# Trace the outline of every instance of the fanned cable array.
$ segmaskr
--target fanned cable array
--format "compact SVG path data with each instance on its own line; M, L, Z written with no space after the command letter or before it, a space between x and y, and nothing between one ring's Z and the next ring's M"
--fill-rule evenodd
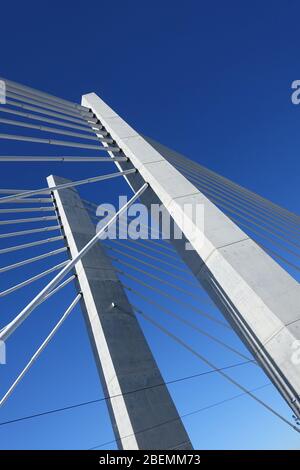
M8 305L7 312L2 318L0 328L1 340L6 340L31 313L58 292L67 288L76 277L73 268L77 261L70 259L70 254L58 211L53 198L53 191L99 182L132 173L137 171L133 168L124 172L109 173L90 177L54 187L43 187L39 189L0 189L0 236L1 244L0 253L1 261L0 268L1 284L0 299ZM9 147L17 150L18 154L0 155L0 162L11 162L16 165L20 162L36 163L41 162L92 163L111 163L128 160L116 145L108 133L90 110L80 105L19 84L5 79L6 91L6 102L0 106L0 141L4 144L10 142ZM3 404L77 304L81 297L80 291L55 326L0 401L0 405ZM22 298L26 302L25 307L16 312ZM45 152L41 156L39 152L45 143ZM66 151L61 154L60 147L65 147ZM72 295L72 288L66 296ZM50 283L51 276L56 275Z
M232 384L241 391L295 430L299 432L297 425L287 419L256 395L255 391L260 389L260 386L252 390L243 385L239 380L235 380L231 375L223 370L227 363L232 365L228 368L236 367L240 368L251 367L250 375L259 382L262 375L260 368L253 357L245 350L241 342L213 304L209 298L196 281L169 242L163 239L162 233L159 229L151 227L152 232L156 230L157 240L150 239L150 230L147 225L141 224L140 232L144 237L136 240L128 239L108 239L101 240L101 245L105 247L108 255L113 262L137 315L153 327L200 361L220 376L220 381L224 380ZM97 204L84 200L86 209L96 226L100 220L96 215ZM188 331L199 337L201 348L196 348L182 338L185 329L185 336ZM115 233L125 233L132 220L125 221L119 218ZM217 353L223 362L216 364L208 357ZM174 323L175 319L175 330L180 334L174 333Z
M64 242L64 237L61 232L61 226L53 204L52 198L47 195L22 199L17 197L18 190L7 190L1 189L0 192L3 198L10 197L10 193L14 194L14 199L8 199L7 203L1 204L0 213L0 231L1 247L0 251L1 261L0 273L2 277L0 297L4 297L15 292L24 287L28 286L51 273L59 269L67 262L66 258L67 248ZM44 265L47 263L47 270L39 272L30 278L24 279L20 282L14 285L10 285L10 279L19 279L21 272L24 277L25 270L32 272L37 266Z
M234 221L244 231L252 238L271 256L298 280L300 269L300 216L243 187L224 177L178 154L173 153L166 156L170 163L176 168L209 199Z
M205 369L193 375L180 374L166 382L170 385L211 374L218 377L220 388L225 382L240 391L231 398L217 401L181 416L185 417L244 396L250 398L292 429L299 432L299 421L292 421L255 393L270 384L259 385L264 376L257 361L249 353L176 252L172 244L163 239L160 227L156 228L156 239L151 239L148 226L141 226L140 239L104 238L111 226L127 232L128 226L121 215L150 187L146 181L128 202L102 226L76 256L71 257L54 192L122 177L137 172L128 158L93 112L86 107L6 80L6 104L0 106L0 141L11 143L17 154L0 155L0 162L23 162L110 163L128 161L131 169L98 175L39 189L0 189L0 276L2 276L0 300L11 306L1 320L0 340L7 340L33 312L61 290L66 291L76 279L75 266L99 241L112 262L137 316L143 327L178 346L180 350L201 364ZM172 154L168 161L247 233L271 256L297 278L300 268L299 216L277 205L215 173L177 154ZM62 307L62 315L0 400L0 406L4 403L82 298L82 292L72 291L68 293L68 304ZM93 400L2 423L0 425L110 400L117 397L105 396ZM81 200L96 228L99 220L96 214L97 203ZM11 308L19 292L27 292L23 307ZM44 146L48 150L41 156L32 149ZM122 394L139 394L143 389L131 389ZM18 154L27 145L32 154ZM255 387L249 386L248 375L252 377ZM97 448L117 441L110 441L93 447ZM140 433L150 430L141 428ZM68 149L61 153L60 147ZM166 424L163 420L158 427Z
M49 161L80 162L99 162L112 161L112 158L101 156L102 152L112 151L116 160L128 160L123 156L119 156L120 151L99 121L90 110L78 104L49 95L11 81L4 80L6 85L6 103L0 106L0 141L10 141L19 142L22 146L12 148L19 148L24 149L25 143L30 144L29 149L36 150L31 144L37 144L39 149L42 143L53 149L54 153L40 155L35 153L31 155L0 155L0 162L30 162ZM68 151L61 154L60 147L65 147ZM73 148L73 154L69 153Z

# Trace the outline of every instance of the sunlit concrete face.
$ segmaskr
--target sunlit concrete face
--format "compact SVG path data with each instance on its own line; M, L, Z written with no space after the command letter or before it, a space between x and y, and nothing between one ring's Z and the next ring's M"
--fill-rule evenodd
M167 161L168 155L174 152L154 141L140 135L93 92L82 97L82 104L93 111L131 162L140 173L134 177L128 176L127 180L135 191L145 181L149 183L152 189L152 196L147 195L141 198L144 203L148 205L157 198L173 216L174 220L195 250L191 253L186 253L184 241L173 240L174 245L179 253L236 330L244 342L256 357L296 414L300 416L300 361L295 360L295 347L300 339L300 288L298 283L190 182ZM192 216L182 227L184 205L188 202L204 204L204 230L198 227ZM123 170L130 168L130 164L121 162L116 165Z
M83 308L86 322L105 395L113 397L108 402L109 410L118 445L124 449L168 449L173 448L192 449L189 439L166 386L161 386L163 379L150 350L121 283L109 258L98 242L75 266L79 287L83 295ZM72 258L84 247L95 234L95 228L75 188L54 191L55 201ZM54 186L68 181L63 178L52 176L48 178L48 186ZM141 389L135 393L127 392Z

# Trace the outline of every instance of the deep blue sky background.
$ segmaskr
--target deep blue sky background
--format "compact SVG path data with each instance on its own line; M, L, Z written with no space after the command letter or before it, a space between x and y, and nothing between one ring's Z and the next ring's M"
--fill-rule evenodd
M299 212L299 189L300 107L292 105L290 98L292 81L300 78L299 53L299 21L300 7L298 2L254 2L154 1L98 1L84 2L29 1L1 5L1 49L0 74L12 80L79 102L82 94L95 91L137 129L174 149L295 212ZM95 398L101 394L79 308L0 413L0 422L20 416ZM299 448L299 437L247 399L243 399L189 418L185 422L196 448L281 448ZM105 406L101 404L26 422L0 427L0 448L87 448L113 439ZM34 347L46 333L53 321L48 319L51 309L57 318L64 307L54 299L50 310L43 311L43 322L37 314L11 342L9 348L9 365L1 368L0 393L5 391ZM41 187L49 173L56 172L74 179L103 173L103 167L84 167L41 164L37 166L1 164L0 187ZM170 387L182 414L239 392L213 378L207 378ZM148 326L146 334L167 380L204 370L203 366ZM125 185L120 182L112 188L108 183L96 189L87 189L85 195L96 201L113 196L113 192L125 190ZM266 389L259 394L290 417L290 413L275 392ZM234 375L242 379L250 388L267 382L266 377L256 375L254 384L250 371ZM22 153L22 145L1 143L0 155ZM11 316L9 301L3 304L3 318ZM34 153L63 153L35 147ZM17 311L23 304L23 297L18 297L14 305ZM186 338L198 346L198 339L187 334ZM220 351L211 350L211 354L218 360Z

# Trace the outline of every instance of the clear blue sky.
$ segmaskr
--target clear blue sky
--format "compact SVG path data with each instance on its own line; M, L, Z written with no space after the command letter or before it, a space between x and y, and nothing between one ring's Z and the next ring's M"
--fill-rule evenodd
M138 130L174 149L295 212L299 212L299 189L300 107L292 105L290 98L292 80L300 79L299 54L299 2L241 2L167 1L92 1L86 2L55 1L6 3L1 6L1 76L79 102L82 94L95 91ZM0 412L0 422L26 415L102 396L83 321L78 308ZM184 419L196 448L299 448L300 437L245 397ZM113 439L105 404L98 404L60 414L0 427L0 448L87 448ZM0 393L4 392L32 352L62 312L72 292L71 287L64 299L52 300L51 306L34 315L8 343L8 366L0 366ZM103 173L105 168L94 165L79 168L74 165L48 164L1 164L0 187L41 187L50 172L76 179ZM180 413L187 413L240 392L214 376L170 386ZM166 380L203 371L205 367L151 327L143 324L146 333ZM235 362L235 358L166 319L166 324L201 351L202 347L220 366ZM1 142L0 154L62 154L55 149ZM116 191L129 192L122 182L82 190L82 194L96 201L112 198ZM34 294L30 289L14 298L1 301L1 326ZM231 373L251 389L268 381L262 374L245 368ZM290 418L290 413L276 392L269 387L259 392L260 396ZM23 277L20 273L2 280L5 288ZM228 335L230 342L243 350L237 339Z

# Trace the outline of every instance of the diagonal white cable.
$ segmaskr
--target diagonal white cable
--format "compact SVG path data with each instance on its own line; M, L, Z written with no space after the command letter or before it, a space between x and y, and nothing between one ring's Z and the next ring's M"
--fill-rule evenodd
M81 185L89 183L93 183L95 182L102 181L129 174L136 172L136 169L132 169L120 172L88 178L85 179L62 184L55 186L33 190L26 191L11 195L0 198L0 203L4 203L8 201L8 200L12 200L16 198L26 198L26 197L38 194L43 194L47 193L48 194L55 190L64 189Z
M46 276L54 271L56 271L65 266L68 262L68 260L65 261L42 272L32 277L27 279L24 281L5 290L0 292L0 297L3 297L8 295L36 281Z
M78 253L74 258L70 260L67 264L38 294L14 319L1 330L0 335L0 340L4 341L17 329L30 314L41 302L60 282L73 268L76 264L97 242L101 236L118 218L121 214L127 210L129 206L131 206L148 187L148 183L145 183L123 207L112 217L102 229L98 231L95 235Z
M29 248L31 247L54 242L64 239L64 238L63 234L59 236L53 237L32 242L20 245L18 245L10 247L3 249L0 250L0 254L4 254L10 252L16 251Z
M33 223L43 221L43 222L46 221L58 220L57 216L55 215L53 216L49 216L39 217L20 219L11 219L2 221L1 219L0 224L1 225L8 225L24 223Z
M77 163L82 162L87 163L87 162L91 163L95 162L108 163L119 161L128 161L127 157L114 157L116 158L98 157L96 156L92 157L82 156L84 157L76 156L17 156L0 156L0 162L21 162L19 161L26 162L44 162L48 161L59 162L70 162Z
M55 225L55 226L44 227L30 230L25 230L7 233L0 234L0 239L9 238L27 235L29 234L45 232L60 230L63 227L59 225Z
M42 259L53 256L57 254L59 254L68 250L68 247L63 247L56 250L44 253L35 257L26 259L13 264L1 267L0 268L0 273L15 269L24 265L33 263Z
M155 292L162 296L166 297L175 303L180 304L192 311L202 316L224 328L231 329L231 326L215 317L207 313L201 309L187 302L176 296L170 294L164 290L143 281L139 278L130 274L119 269L115 269L119 274ZM130 290L130 287L127 288Z
M196 357L199 359L209 367L214 370L229 382L241 390L277 417L282 421L292 428L297 432L300 433L300 429L275 410L269 405L262 400L245 387L231 377L226 373L219 368L213 363L203 355L199 353L192 348L180 338L169 331L159 323L139 309L136 306L132 305L136 313L140 315L147 321L157 328L170 337L176 342L192 353Z
M0 401L0 405L1 407L4 403L12 393L15 388L31 367L54 336L63 323L76 306L83 294L79 293L64 313L60 320L57 323L50 333L43 342L31 358L25 367L2 398Z
M174 318L180 322L184 324L198 333L208 338L212 341L227 349L235 354L252 363L256 364L255 360L250 358L239 351L224 341L213 335L209 332L183 317L177 314L172 310L168 308L148 297L136 290L123 284L124 288L133 294L137 296L143 300L147 303L154 306L164 313Z
M61 283L48 294L47 295L41 302L42 303L47 300L47 299L51 297L57 292L58 292L64 287L69 284L72 280L76 279L76 274L73 274L64 281Z

